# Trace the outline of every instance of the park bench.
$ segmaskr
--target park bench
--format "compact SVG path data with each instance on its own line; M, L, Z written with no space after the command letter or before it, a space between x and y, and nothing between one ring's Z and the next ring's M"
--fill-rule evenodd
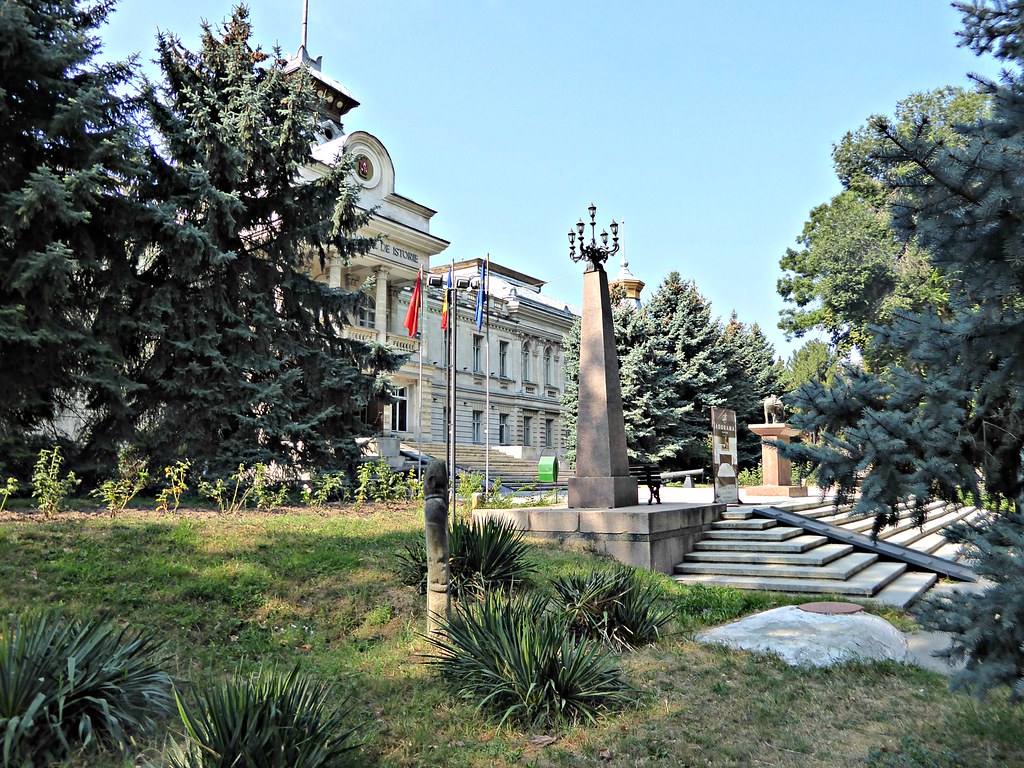
M637 464L629 466L629 476L637 478L639 484L646 485L650 493L648 506L655 501L661 505L660 490L663 482L683 478L702 477L704 470L700 469L662 472L659 466L652 464Z

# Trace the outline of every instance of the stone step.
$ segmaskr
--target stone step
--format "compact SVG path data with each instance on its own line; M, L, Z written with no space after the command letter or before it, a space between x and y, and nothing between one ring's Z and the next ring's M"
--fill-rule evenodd
M684 563L726 563L749 564L777 564L801 566L823 566L853 551L853 545L836 543L817 546L806 551L793 553L775 552L755 552L748 550L716 551L695 551L687 554L684 559Z
M871 598L879 603L893 606L903 609L915 602L938 580L937 574L925 571L908 571L898 576Z
M722 514L720 519L725 520L748 520L753 518L753 512L748 510L728 510Z
M778 525L762 530L726 530L714 529L706 531L702 534L704 540L738 540L755 542L764 541L782 541L799 536L805 532L802 528Z
M914 522L912 509L904 507L900 509L900 518L897 525L884 528L879 534L879 539L889 540L896 534L917 528ZM848 518L846 522L840 522L834 523L842 527L869 535L874 523L874 515L868 515L852 519ZM926 518L938 509L945 506L945 502L932 502L925 506Z
M712 530L725 530L758 531L774 527L778 524L773 520L765 518L755 518L751 517L750 519L722 519L712 523Z
M827 543L828 537L810 534L796 536L782 541L752 540L748 538L730 540L726 539L703 539L695 543L695 551L715 551L719 552L734 551L742 551L754 553L799 553ZM769 531L787 530L784 528L778 527Z
M872 597L908 569L906 564L894 562L876 562L856 574L853 578L845 580L829 579L799 579L776 577L760 577L708 574L676 574L673 578L682 584L701 584L711 586L728 586L740 589L828 595L832 594L865 597Z
M938 532L958 521L965 514L961 512L948 512L927 520L923 527L918 528L912 525L894 532L890 535L882 537L885 541L902 546L911 547L923 551L926 545L918 546L918 542L931 534Z
M690 562L689 558L675 567L675 573L687 575L706 574L740 576L744 577L825 580L848 580L855 574L877 561L878 555L871 553L856 552L842 556L824 565L793 565L769 563L757 563L751 564L734 562L726 563L702 563Z

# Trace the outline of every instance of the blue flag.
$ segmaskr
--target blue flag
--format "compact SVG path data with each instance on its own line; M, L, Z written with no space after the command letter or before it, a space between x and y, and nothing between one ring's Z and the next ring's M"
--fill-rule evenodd
M478 330L482 328L484 320L485 305L487 297L485 288L486 284L486 269L485 264L481 261L480 268L480 276L479 274L480 283L476 300L476 307L475 318Z

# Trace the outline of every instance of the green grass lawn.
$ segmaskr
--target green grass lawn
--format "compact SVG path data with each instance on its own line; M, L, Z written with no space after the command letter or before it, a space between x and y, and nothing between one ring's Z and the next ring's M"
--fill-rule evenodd
M793 670L775 658L703 646L689 639L695 628L779 604L790 598L725 590L692 590L656 576L679 615L672 634L654 646L621 657L629 680L645 692L638 706L592 726L555 729L551 733L498 728L469 702L453 701L424 657L424 599L394 576L394 553L423 535L419 507L376 506L336 509L324 514L299 511L264 514L221 515L207 511L184 511L169 516L136 509L112 519L101 513L66 513L49 520L28 513L7 514L0 522L0 610L11 613L53 603L78 616L98 614L159 633L172 655L171 672L183 685L272 661L295 662L350 694L365 723L364 764L382 766L812 766L1024 766L1024 709L1008 705L1004 691L983 703L948 691L945 677L897 664L847 665L824 670ZM536 555L542 578L599 562L595 556L537 544ZM140 759L80 758L73 765L160 765L164 736L145 744ZM545 747L530 743L537 736L556 737ZM905 629L907 619L889 613Z

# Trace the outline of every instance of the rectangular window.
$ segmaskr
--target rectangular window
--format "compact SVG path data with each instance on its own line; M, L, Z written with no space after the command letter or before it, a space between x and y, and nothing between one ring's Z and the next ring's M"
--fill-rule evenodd
M474 334L472 338L472 360L474 373L483 373L483 337L478 335Z
M479 444L483 443L483 412L475 410L472 413L472 438L474 443Z
M509 419L508 414L499 414L499 444L504 445L509 445L511 441L510 436Z
M533 416L524 416L523 421L523 446L532 446L532 438Z
M391 431L408 432L408 390L404 387L399 387L394 391L391 407Z
M504 378L508 378L508 358L509 342L505 341L499 341L499 375Z
M548 448L553 448L554 423L554 419L546 419L544 426L544 446Z

